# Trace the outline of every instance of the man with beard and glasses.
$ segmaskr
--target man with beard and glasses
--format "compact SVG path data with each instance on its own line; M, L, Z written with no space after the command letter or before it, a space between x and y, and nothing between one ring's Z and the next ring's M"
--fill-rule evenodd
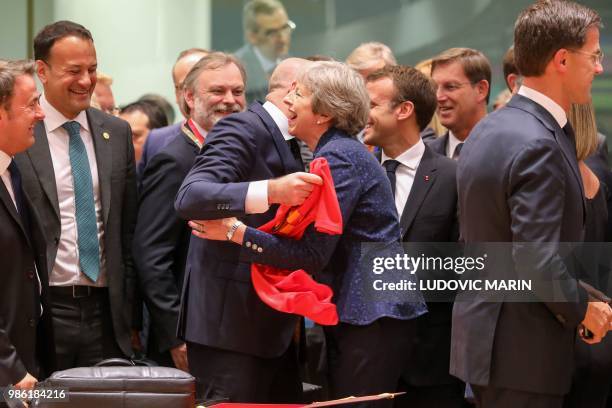
M188 119L182 127L180 135L172 140L152 158L142 174L138 216L134 242L135 261L145 301L152 320L148 354L151 358L161 364L188 371L186 345L176 335L180 297L186 258L189 246L190 230L185 222L178 218L173 206L174 199L182 182L203 145L207 133L219 119L232 113L242 111L245 105L245 73L239 61L230 55L219 52L214 52L199 60L188 73L184 82L184 98L182 110L188 113Z

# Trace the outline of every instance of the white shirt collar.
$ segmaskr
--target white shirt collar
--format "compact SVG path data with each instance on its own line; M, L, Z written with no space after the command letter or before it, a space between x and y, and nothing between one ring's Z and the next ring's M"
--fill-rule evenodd
M4 175L7 170L12 160L12 158L7 154L4 151L0 150L0 175Z
M459 144L464 143L464 141L460 140L454 135L452 131L449 130L449 135L447 147L447 157L453 157L455 150Z
M280 61L279 57L275 60L271 60L264 56L259 49L255 46L253 46L253 49L255 54L261 65L264 72L268 74L271 73L276 66Z
M401 154L395 158L399 163L407 167L412 170L416 170L419 165L425 150L425 146L423 141L419 137L419 141ZM381 162L384 163L385 161L390 159L383 151L381 157Z
M47 132L52 132L63 125L66 122L71 121L62 114L49 103L44 94L41 96L40 103L41 107L45 114L44 122ZM72 120L78 122L81 126L84 129L88 132L90 132L86 114L85 110L83 110Z
M554 118L558 123L562 129L567 123L567 117L565 112L562 107L553 100L544 94L526 86L522 85L519 89L518 94L523 96L537 103L546 109Z
M270 101L266 101L263 105L263 107L270 115L277 126L281 132L285 140L290 140L294 138L294 136L290 135L288 131L288 120L284 113L274 104Z

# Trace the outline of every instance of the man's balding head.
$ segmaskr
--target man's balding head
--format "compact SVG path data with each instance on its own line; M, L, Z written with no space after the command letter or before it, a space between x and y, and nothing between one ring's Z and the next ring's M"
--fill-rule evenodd
M291 88L292 84L296 79L299 72L307 67L312 62L308 60L300 58L287 58L279 63L270 76L268 92L266 100L272 103L287 115L286 106L283 102L283 98L288 94Z

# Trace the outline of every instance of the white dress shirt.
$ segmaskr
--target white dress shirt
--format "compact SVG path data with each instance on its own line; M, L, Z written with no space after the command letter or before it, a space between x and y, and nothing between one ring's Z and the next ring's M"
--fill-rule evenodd
M458 145L462 143L464 143L464 141L460 140L449 130L449 136L447 145L446 152L447 157L452 158Z
M257 214L266 212L269 208L268 199L268 180L262 180L260 181L250 182L245 200L245 212L248 214ZM279 129L285 140L286 141L295 138L288 133L288 120L284 113L275 105L267 100L263 105L263 108L268 112Z
M92 135L90 130L85 111L80 112L74 120L80 124L80 134L84 144L88 158L92 177L94 202L100 247L100 273L97 282L93 282L81 272L79 261L75 198L72 171L69 154L69 135L62 125L69 120L52 106L43 95L40 102L41 107L45 114L44 123L53 165L60 212L61 232L56 258L49 279L50 286L86 285L91 286L107 286L105 254L104 249L104 230L97 163Z
M12 184L10 171L8 169L9 165L11 164L12 158L7 154L4 151L0 150L0 177L4 183L14 204L17 209L13 188L12 190Z
M567 116L563 108L549 97L535 90L524 85L522 85L517 93L535 102L540 105L545 109L552 115L562 129L566 125L568 121Z
M414 182L415 176L417 170L425 150L425 146L423 141L421 139L414 145L394 159L400 163L396 170L395 203L398 214L401 219L406 203L411 191ZM382 163L390 159L383 151L381 158Z

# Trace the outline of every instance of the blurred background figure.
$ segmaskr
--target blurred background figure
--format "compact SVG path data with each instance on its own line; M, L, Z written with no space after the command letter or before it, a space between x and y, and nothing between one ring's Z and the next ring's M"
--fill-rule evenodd
M98 71L97 74L97 81L92 98L94 104L98 106L101 111L109 114L116 115L118 112L111 86L113 83L113 78L105 73Z
M501 108L507 104L513 95L511 91L507 89L504 89L497 95L493 103L493 110L497 110Z
M437 111L433 116L430 122L426 128L421 132L421 139L425 141L425 140L430 139L444 135L448 130L442 125L438 116ZM429 78L431 78L432 57L421 61L415 65L415 69L419 70L420 72L424 74Z
M148 93L141 96L137 101L147 101L152 103L158 106L163 111L167 118L167 123L170 124L174 123L175 119L175 113L174 109L168 100L162 96L158 94L152 93Z
M520 87L522 83L522 77L519 72L516 66L514 59L514 48L515 47L511 46L504 55L502 63L503 67L503 72L505 81L509 91L513 94L517 92Z
M288 56L292 32L296 26L288 17L283 4L277 0L251 0L245 4L243 11L243 27L246 44L235 52L235 56L240 59L245 68L248 81L246 91L247 102L250 103L256 100L264 101L267 93L269 76L280 61Z
M360 74L364 79L371 73L390 65L397 65L397 61L390 48L385 44L378 42L366 42L368 43L363 43L353 50L347 58L346 63Z
M166 114L158 105L150 101L137 101L124 106L120 110L119 117L125 120L129 123L132 130L132 138L134 147L135 159L137 165L140 160L144 144L149 134L152 129L160 128L168 125Z

